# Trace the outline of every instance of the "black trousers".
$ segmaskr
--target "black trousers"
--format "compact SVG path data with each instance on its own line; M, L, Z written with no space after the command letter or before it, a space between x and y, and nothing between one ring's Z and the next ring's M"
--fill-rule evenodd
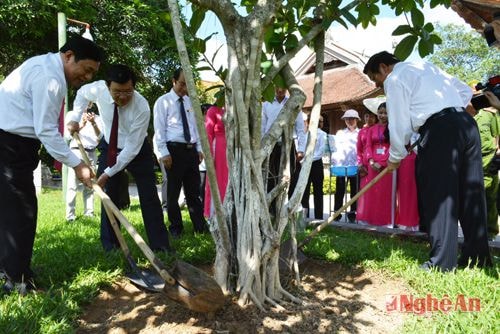
M281 143L277 143L274 147L269 157L269 173L267 183L267 192L271 191L279 182L280 178L280 165L282 145ZM294 142L292 142L289 158L290 162L290 184L288 192L288 199L292 195L297 183L301 168L301 164L297 161L295 153L296 151Z
M418 148L418 153L416 167L416 175L420 216L421 224L425 225L430 237L431 248L429 264L445 271L451 270L457 266L458 245L457 238L459 220L464 234L464 242L461 254L460 265L466 265L468 260L482 264L489 264L491 260L487 240L486 206L484 188L480 138L476 122L467 112L449 112L442 116L430 119L419 129L421 139Z
M31 279L33 274L30 268L37 221L37 201L33 177L33 172L37 167L39 160L38 152L40 148L40 141L19 136L0 130L0 269L4 270L11 280L19 282Z
M358 179L358 175L355 176L349 177L336 176L336 186L334 198L334 210L336 211L342 207L344 203L344 197L346 190L346 178L350 184L350 194L352 198L358 191L358 186L359 184ZM350 208L350 212L356 212L357 208L357 202L354 202Z
M176 144L167 144L172 160L172 166L167 172L168 183L167 186L167 210L170 223L170 232L174 235L181 235L183 228L182 217L178 202L180 191L183 185L188 209L193 226L194 232L203 232L207 230L206 222L203 216L203 208L200 199L200 186L199 155L195 147L188 148L184 145Z
M307 184L302 199L302 207L307 209L307 215L309 215L309 205L310 189L311 183L313 186L314 210L314 215L315 219L323 219L323 182L324 178L323 163L321 159L315 161L313 160Z
M146 138L138 154L126 167L127 171L132 174L137 186L142 216L150 247L153 251L170 249L168 234L165 224L162 210L156 187L156 180L153 167L153 153L149 143ZM107 216L104 207L101 207L101 242L106 252L120 246ZM120 192L125 191L121 179L121 175L125 171L121 171L108 179L104 190L114 203L118 203L120 196ZM101 153L98 159L99 163L98 171L98 175L102 174L107 167L107 154L108 144L103 139L98 147Z

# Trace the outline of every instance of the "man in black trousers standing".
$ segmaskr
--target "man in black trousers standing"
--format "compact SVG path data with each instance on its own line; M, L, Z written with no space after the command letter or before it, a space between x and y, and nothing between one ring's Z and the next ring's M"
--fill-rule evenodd
M156 179L154 173L152 148L147 138L147 133L150 117L150 108L146 99L135 90L136 76L129 67L120 64L110 65L106 72L105 79L85 85L78 91L74 102L73 115L74 119L79 119L82 113L90 102L95 103L99 110L103 126L104 139L100 143L98 147L100 154L98 161L98 178L97 182L105 191L114 203L118 204L123 185L121 175L125 169L132 174L136 182L143 219L150 247L154 251L171 251L166 227L156 187ZM118 241L103 207L101 213L101 241L105 252L119 247Z
M431 246L430 259L422 265L422 269L427 270L434 267L443 271L453 270L457 266L458 246L458 220L464 233L464 242L458 263L460 267L469 265L488 266L491 262L487 240L486 217L486 206L484 190L480 136L474 119L465 110L472 96L472 90L467 85L427 62L416 63L402 62L393 55L385 51L373 55L365 66L364 71L378 87L383 87L387 98L387 108L389 120L390 144L388 167L390 171L397 169L401 160L405 158L412 131L418 131L420 135L416 171L420 218L429 233Z
M155 139L160 156L159 160L165 167L168 179L167 190L167 209L170 222L170 232L174 238L179 238L183 230L183 224L178 200L182 185L185 193L186 202L193 225L194 232L202 233L208 230L206 222L203 216L203 209L200 199L200 175L198 166L203 159L197 126L194 112L191 106L191 102L187 94L187 88L183 70L179 67L174 73L172 81L173 85L172 89L157 100L154 107L154 117Z
M32 271L30 267L37 222L37 201L33 179L33 172L38 165L40 144L44 145L49 154L70 167L74 168L76 177L88 187L92 186L91 180L92 172L70 149L58 131L58 120L64 101L68 85L78 89L84 82L91 80L97 71L104 56L102 50L91 41L75 35L56 53L50 53L30 58L6 77L0 86L0 276L5 276L6 280L2 287L5 292L17 291L22 294L34 288Z

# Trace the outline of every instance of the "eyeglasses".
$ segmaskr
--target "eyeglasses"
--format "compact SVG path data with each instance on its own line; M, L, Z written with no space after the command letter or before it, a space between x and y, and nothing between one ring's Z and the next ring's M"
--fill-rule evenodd
M132 96L134 93L134 91L115 91L111 90L110 92L113 97L117 97L121 96L128 97Z

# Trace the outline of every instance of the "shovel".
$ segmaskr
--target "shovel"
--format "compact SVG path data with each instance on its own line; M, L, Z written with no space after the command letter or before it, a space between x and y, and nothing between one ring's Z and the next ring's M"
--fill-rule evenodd
M175 261L171 270L172 274L168 272L165 265L160 261L138 233L133 226L119 210L100 186L94 183L93 188L100 198L107 213L110 218L111 224L115 223L113 227L121 246L126 244L119 228L114 219L116 217L124 227L160 276L163 281L163 290L169 298L181 303L191 310L204 313L214 312L224 305L225 299L222 290L215 280L203 271L189 264L179 260ZM88 158L80 140L78 133L74 132L73 136L77 142L81 153L86 163L90 166ZM157 284L151 283L152 279L146 279L144 284L153 286L155 290L161 289L161 283ZM137 268L130 255L130 251L127 252L122 248L128 260L130 258ZM145 276L138 270L138 279L144 279Z
M318 226L303 240L297 245L297 251L296 258L300 265L307 258L301 249L308 243L321 231L327 226L346 209L359 199L358 198L364 194L383 177L388 173L388 169L386 167L364 187L339 209L335 212L326 220ZM295 258L293 255L293 240L288 240L281 245L280 254L280 268L293 268Z

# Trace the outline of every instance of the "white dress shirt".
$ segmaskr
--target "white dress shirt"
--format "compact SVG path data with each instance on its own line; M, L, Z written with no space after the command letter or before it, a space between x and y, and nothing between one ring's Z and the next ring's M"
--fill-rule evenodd
M118 149L121 150L117 158L116 164L112 167L107 167L103 172L111 177L122 170L136 157L144 143L147 133L150 117L150 108L146 99L135 90L134 94L128 104L118 108L119 115L118 132ZM105 139L108 144L111 130L114 112L114 101L104 80L100 80L83 86L78 90L74 103L71 119L78 122L91 101L97 105L102 122L102 131Z
M172 88L171 91L159 97L155 103L153 111L154 119L154 128L155 132L154 137L156 149L160 159L171 154L167 147L167 142L171 142L186 143L184 136L182 118L180 112L180 98ZM189 96L184 96L183 101L191 137L190 144L196 144L197 151L201 153L201 145L197 128L195 115Z
M271 102L267 101L263 103L262 108L262 135L264 135L268 132L276 118L288 99L287 95L280 103L276 98ZM295 121L294 127L294 131L293 136L297 139L296 152L305 152L307 134L305 128L304 121L305 117L304 113L300 111Z
M337 131L335 138L336 151L332 154L333 158L333 166L357 166L357 149L356 147L359 131L357 127L354 131L351 131L347 128Z
M38 138L51 156L69 166L74 167L80 163L80 159L71 151L58 130L59 117L67 90L67 85L60 53L49 53L45 55L37 56L29 59L7 76L0 86L0 129L13 134L34 139Z
M313 157L313 161L321 160L325 151L325 147L327 144L327 134L322 130L318 128L317 131L317 136Z
M99 129L99 136L97 136L93 125L88 120L85 124L78 132L82 145L86 150L94 150L98 145L100 140L103 136L102 128L103 128L101 119L99 115L95 115L94 119L97 129ZM71 149L72 148L78 148L78 145L76 141L71 135L66 126L64 134L66 139L70 141L69 145ZM72 116L72 114L69 115Z
M416 132L430 116L448 107L466 107L472 96L472 90L464 83L446 73L430 63L424 62L416 63L402 62L396 64L384 82L384 88L387 99L387 109L391 142L389 153L389 160L396 163L407 156L405 145L409 143L412 132Z

